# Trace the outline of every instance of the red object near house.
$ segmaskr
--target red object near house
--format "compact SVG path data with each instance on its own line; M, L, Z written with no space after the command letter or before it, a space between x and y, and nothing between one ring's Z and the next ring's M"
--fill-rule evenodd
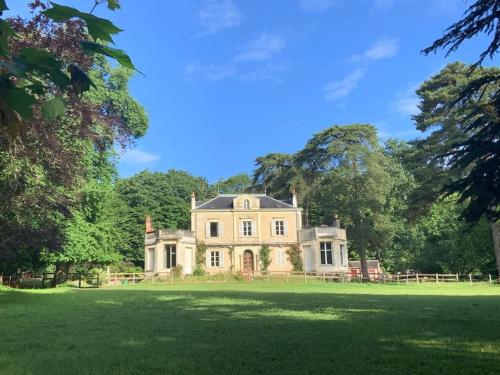
M154 231L154 230L151 217L148 215L146 218L145 225L146 223L146 233L153 233Z
M381 277L382 271L378 260L367 260L368 269L370 280L374 280L379 278L380 275ZM350 261L348 262L351 278L358 278L362 274L361 263L360 261Z

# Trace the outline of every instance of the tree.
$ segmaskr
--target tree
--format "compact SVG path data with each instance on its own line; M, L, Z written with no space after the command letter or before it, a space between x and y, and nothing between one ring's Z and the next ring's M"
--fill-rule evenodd
M482 52L476 65L480 65L487 56L493 58L497 51L500 45L500 29L499 25L500 15L500 3L496 0L477 0L470 6L464 14L463 18L447 28L445 34L434 42L430 47L425 48L422 52L427 55L440 49L447 49L446 56L457 50L463 42L474 37L479 33L484 33L488 35L493 33L493 37L487 48Z
M496 106L499 102L491 99L500 96L499 84L490 82L488 77L500 75L500 70L496 68L478 68L473 71L466 64L454 63L449 65L438 74L427 81L416 91L421 101L420 105L421 113L413 117L420 131L432 131L425 139L415 141L415 150L409 159L411 167L420 186L416 191L415 201L422 207L425 202L429 205L442 195L458 195L458 203L464 204L463 217L472 222L477 222L484 214L490 223L493 234L498 269L500 270L500 245L498 238L500 234L499 221L500 185L500 107ZM488 83L478 88L477 95L463 97L463 93L471 83L481 82L485 76Z
M226 194L245 193L249 192L252 185L252 178L246 173L241 173L230 177L226 179L221 179L216 182L215 185L217 189L219 194Z
M146 216L150 215L156 228L166 228L179 229L190 228L190 209L191 193L195 192L198 199L208 199L214 195L214 190L204 178L193 176L187 172L170 170L166 173L144 171L129 178L120 180L116 184L116 189L120 202L117 206L117 222L115 228L118 238L118 249L126 261L131 261L137 264L141 264L143 260L144 246L144 221Z
M315 135L301 152L304 165L322 175L320 184L315 193L315 199L321 202L320 208L324 222L331 222L332 213L337 213L342 219L346 228L351 249L355 250L360 257L364 279L368 279L367 257L369 252L378 253L392 238L386 206L391 184L391 179L387 169L387 160L379 146L375 128L371 125L361 124L355 124L346 126L333 126Z

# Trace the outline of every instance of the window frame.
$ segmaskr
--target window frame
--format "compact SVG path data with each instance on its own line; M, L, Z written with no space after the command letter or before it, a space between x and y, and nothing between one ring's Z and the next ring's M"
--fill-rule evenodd
M243 203L243 207L245 210L249 210L250 208L250 201L247 199L245 199Z
M209 230L210 238L218 238L220 235L220 225L219 221L213 220L211 221L209 221ZM216 226L216 231L217 235L212 235L212 225L215 224Z
M177 249L176 244L166 244L164 250L164 268L167 269L171 269L176 267L177 265Z
M221 252L218 250L211 250L210 253L210 266L213 267L221 267Z
M326 266L334 265L333 248L333 243L330 241L320 241L320 264Z
M278 220L274 220L274 232L275 236L285 236L285 220L283 219L276 219Z
M252 220L242 220L242 225L243 229L242 233L244 237L251 237L254 235L253 232L253 227Z

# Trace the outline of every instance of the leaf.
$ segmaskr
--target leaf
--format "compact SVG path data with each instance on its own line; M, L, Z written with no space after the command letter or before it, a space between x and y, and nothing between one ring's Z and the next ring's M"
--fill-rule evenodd
M48 120L52 120L58 117L60 117L64 116L65 112L65 104L62 98L60 97L55 97L55 98L47 100L42 106L42 111L44 115L44 117Z
M8 52L8 37L11 36L16 35L14 31L9 24L9 23L2 19L0 19L0 55L6 55ZM0 7L1 9L1 5L0 3Z
M80 93L89 90L91 86L96 88L95 84L92 81L88 75L75 64L70 64L68 70L71 75L71 81L74 88Z
M6 10L10 10L9 9L6 4L5 0L0 0L0 12L2 12Z
M130 58L123 50L110 47L97 43L89 41L80 41L82 48L86 51L92 53L96 53L110 57L114 59L121 65L130 69L135 70L140 73L143 74L143 73L136 69Z
M31 106L36 102L35 98L24 90L16 87L12 87L8 92L7 97L7 104L15 111L20 115L25 118L32 118L33 114Z
M121 9L121 7L119 3L119 0L107 0L108 5L108 9L112 10L113 11L117 9Z
M110 21L106 19L100 18L88 13L80 12L78 9L66 6L59 5L50 1L52 7L42 12L46 16L57 22L62 22L74 18L79 18L85 21L86 23L89 34L96 40L102 40L113 43L112 35L116 34L122 31L124 31L117 27Z
M50 52L44 50L33 48L25 48L20 51L17 60L21 60L26 66L26 70L31 70L41 72L49 75L53 83L64 90L70 83L70 78L61 71L62 63L55 58Z

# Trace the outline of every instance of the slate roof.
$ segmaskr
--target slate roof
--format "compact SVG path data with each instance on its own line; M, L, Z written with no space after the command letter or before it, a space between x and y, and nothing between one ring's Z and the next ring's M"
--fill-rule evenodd
M241 194L222 194L212 199L205 202L196 202L196 209L233 209L233 199ZM288 201L284 201L275 199L264 194L251 194L252 196L257 197L260 201L260 208L284 208L282 209L290 208L294 208Z

